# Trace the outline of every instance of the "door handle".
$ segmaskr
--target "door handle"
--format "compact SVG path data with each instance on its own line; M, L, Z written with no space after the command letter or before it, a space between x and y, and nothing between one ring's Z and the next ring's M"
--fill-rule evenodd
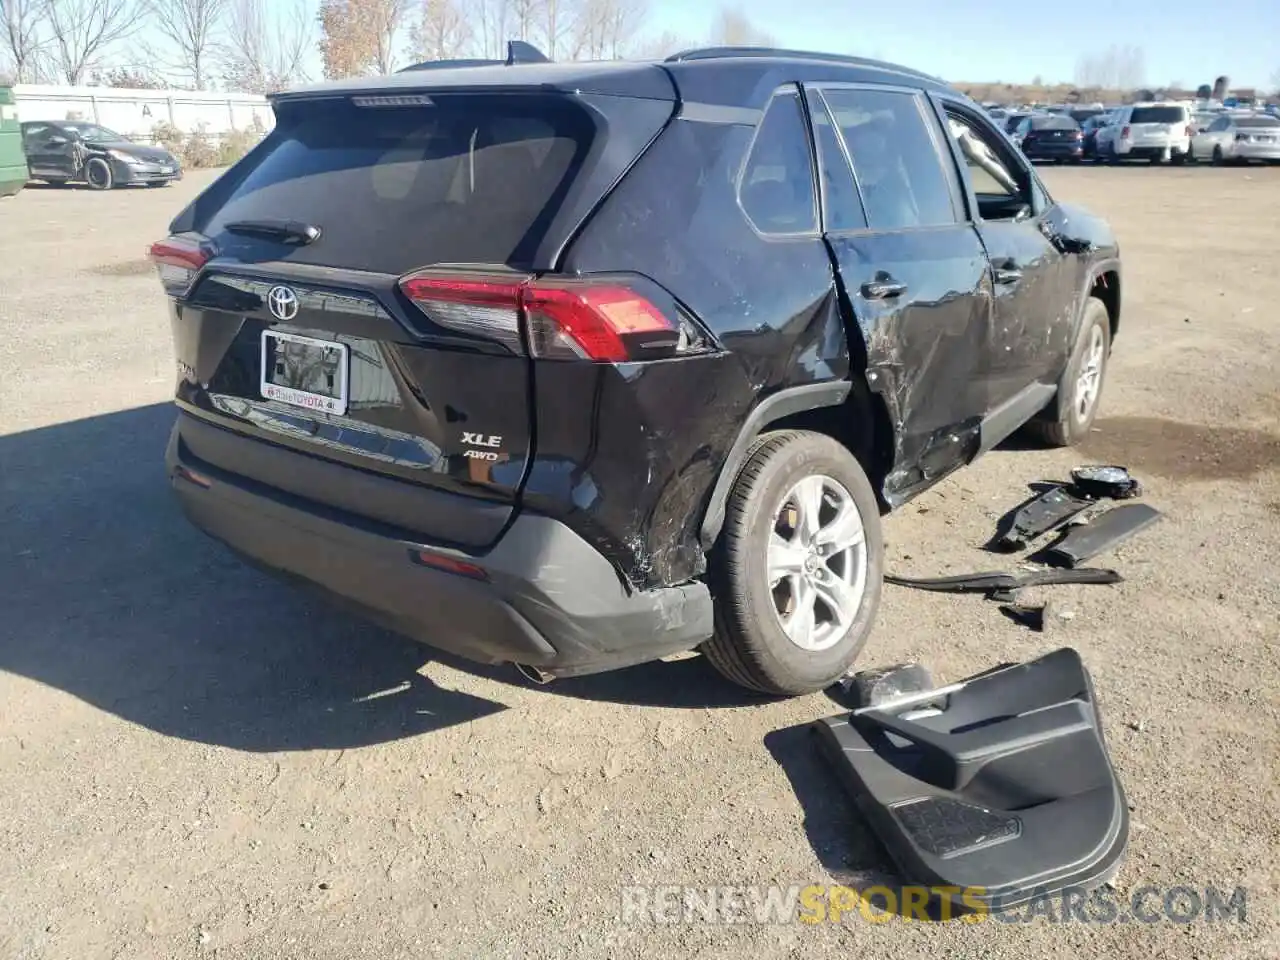
M861 287L861 292L863 297L870 300L880 300L896 298L907 292L907 284L887 278L865 282Z
M1005 267L995 268L994 273L994 279L996 284L1003 285L1010 285L1015 284L1021 280L1023 276L1022 270L1016 267Z

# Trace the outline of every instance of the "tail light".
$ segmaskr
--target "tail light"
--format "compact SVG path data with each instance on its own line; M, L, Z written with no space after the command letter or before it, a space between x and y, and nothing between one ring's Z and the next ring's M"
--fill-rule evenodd
M1194 129L1192 125L1188 125L1185 130L1185 136L1189 138L1195 135Z
M1082 140L1084 136L1083 131L1077 130L1072 133L1072 140Z
M1242 142L1250 140L1250 135L1243 133L1237 133L1235 136L1235 142Z
M1126 139L1130 138L1131 132L1131 126L1125 125L1122 129L1120 133L1120 139Z
M200 270L212 257L212 251L205 238L194 234L180 234L152 244L148 252L149 258L156 266L161 284L170 296L181 297L187 293Z
M491 275L425 270L401 278L400 289L428 318L445 328L501 343L514 353L545 359L621 362L655 359L706 352L714 348L711 340L660 286L638 277L594 277L590 279ZM521 317L526 321L525 332L521 331Z

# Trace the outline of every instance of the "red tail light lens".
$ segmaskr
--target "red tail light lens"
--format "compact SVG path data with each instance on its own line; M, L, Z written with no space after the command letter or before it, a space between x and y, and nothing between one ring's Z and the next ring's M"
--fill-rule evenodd
M428 270L409 275L400 281L401 290L429 318L445 328L501 343L517 355L529 352L537 358L613 362L655 359L709 350L709 339L681 312L671 297L650 282L635 278L544 278L457 274ZM521 316L527 320L525 337L521 335Z
M1185 136L1189 137L1193 137L1195 133L1193 126L1188 125L1185 130Z
M155 264L161 282L166 292L172 296L183 296L189 291L192 283L202 267L211 259L212 253L204 238L194 235L176 235L152 244L148 252L149 259Z
M1120 139L1128 139L1131 134L1131 130L1130 126L1126 125L1122 129L1120 133Z
M1072 133L1072 139L1077 140L1082 140L1084 136L1083 131L1077 130Z

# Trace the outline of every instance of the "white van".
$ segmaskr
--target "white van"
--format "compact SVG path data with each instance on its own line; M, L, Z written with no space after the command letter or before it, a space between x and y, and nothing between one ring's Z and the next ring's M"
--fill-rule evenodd
M1171 160L1178 163L1186 159L1190 151L1190 139L1194 133L1191 109L1182 104L1165 102L1144 102L1123 107L1116 112L1114 121L1097 132L1097 156L1103 160L1147 159L1154 163Z

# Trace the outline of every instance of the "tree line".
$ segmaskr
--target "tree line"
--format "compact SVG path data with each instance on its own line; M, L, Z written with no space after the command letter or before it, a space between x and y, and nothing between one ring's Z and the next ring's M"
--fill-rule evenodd
M0 0L0 73L19 83L56 83L207 90L220 84L228 89L265 94L308 79L309 66L317 62L326 79L389 72L417 61L462 58L501 59L508 39L526 40L558 60L660 57L699 44L772 45L774 40L737 7L721 7L712 14L708 37L695 39L646 32L650 16L644 0L318 0L263 0Z

